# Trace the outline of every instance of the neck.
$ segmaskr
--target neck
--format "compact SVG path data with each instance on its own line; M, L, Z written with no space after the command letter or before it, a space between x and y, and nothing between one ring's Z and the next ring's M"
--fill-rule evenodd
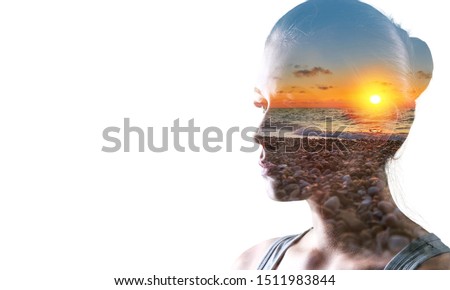
M355 172L341 172L340 177L342 181L342 186L319 191L312 195L308 200L313 216L314 232L318 242L316 247L340 252L346 254L360 254L364 256L375 255L393 256L412 240L426 233L423 229L412 221L399 210L392 198L387 183L387 177L384 170L379 170L377 174L366 180L361 180Z

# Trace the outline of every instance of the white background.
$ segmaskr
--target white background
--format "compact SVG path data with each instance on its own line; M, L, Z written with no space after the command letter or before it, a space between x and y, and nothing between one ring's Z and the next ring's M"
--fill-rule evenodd
M269 238L303 231L310 226L309 211L304 203L274 203L266 195L258 164L259 153L239 153L239 145L249 145L235 136L233 152L206 153L176 152L173 148L167 153L133 152L103 153L102 130L109 126L123 127L123 118L130 118L132 125L143 127L153 126L158 133L163 125L170 127L178 117L184 126L193 117L198 127L218 126L225 130L232 126L257 126L262 114L252 106L253 89L266 37L275 21L301 1L94 1L3 1L0 5L0 181L0 262L2 281L21 289L28 285L45 285L48 290L70 281L64 288L106 289L111 285L111 276L148 276L155 270L166 270L172 273L183 270L228 270L238 255L250 246ZM448 176L450 160L448 153L448 76L450 44L447 40L447 13L442 1L386 1L366 1L391 16L414 36L422 38L431 48L435 64L433 80L418 102L417 115L411 135L402 157L395 165L397 192L400 186L412 216L450 245ZM201 139L198 133L195 141L199 146Z

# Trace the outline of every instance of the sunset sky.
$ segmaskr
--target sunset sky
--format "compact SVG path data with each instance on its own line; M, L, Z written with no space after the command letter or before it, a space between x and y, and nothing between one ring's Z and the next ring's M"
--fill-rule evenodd
M350 107L385 108L393 104L401 108L409 108L414 106L414 101L427 86L431 78L433 65L430 53L425 43L415 38L411 38L411 47L409 56L405 45L399 36L391 32L396 31L384 16L375 22L357 16L357 11L343 11L331 4L327 9L313 12L314 18L307 14L297 16L295 12L286 15L284 20L276 25L269 39L265 53L265 68L263 72L264 81L269 85L270 107L310 107L335 108ZM370 102L374 95L377 102Z

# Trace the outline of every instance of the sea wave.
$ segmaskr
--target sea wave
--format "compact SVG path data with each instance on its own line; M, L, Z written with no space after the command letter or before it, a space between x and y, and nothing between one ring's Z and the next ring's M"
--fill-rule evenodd
M408 134L397 133L367 132L343 132L339 131L333 132L325 132L312 128L301 128L294 131L293 134L299 137L318 138L334 138L350 140L366 139L379 140L405 140Z

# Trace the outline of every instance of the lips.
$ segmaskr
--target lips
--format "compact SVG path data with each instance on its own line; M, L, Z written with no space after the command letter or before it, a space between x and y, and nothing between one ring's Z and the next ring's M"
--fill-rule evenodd
M262 160L261 161L260 159L259 164L262 168L269 169L271 169L276 167L278 166L270 162Z

